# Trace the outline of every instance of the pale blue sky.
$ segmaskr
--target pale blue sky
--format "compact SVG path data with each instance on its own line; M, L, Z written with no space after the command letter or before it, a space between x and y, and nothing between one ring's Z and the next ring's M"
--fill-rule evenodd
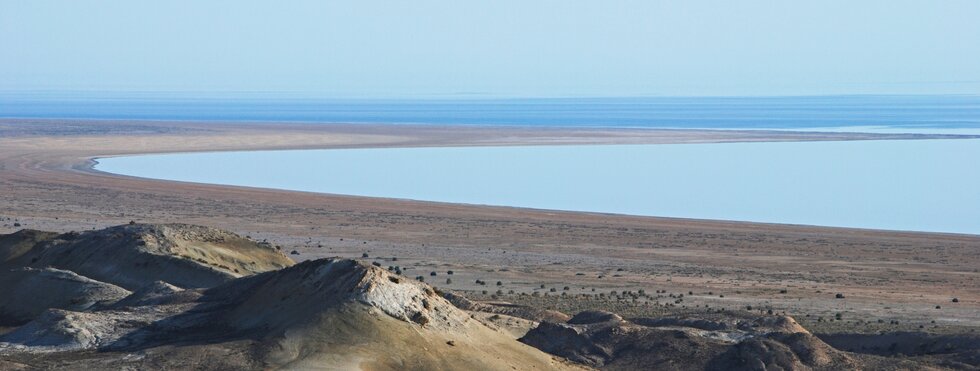
M980 0L862 1L468 1L96 1L0 0L0 90L165 91L225 92L230 91L274 91L323 96L379 97L463 95L517 96L770 95L893 93L980 93Z

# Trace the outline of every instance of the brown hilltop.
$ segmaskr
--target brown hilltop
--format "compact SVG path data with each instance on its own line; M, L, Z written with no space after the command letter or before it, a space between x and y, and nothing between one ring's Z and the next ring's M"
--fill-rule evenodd
M426 284L403 277L363 262L343 259L322 259L302 263L286 269L245 278L208 290L202 300L221 302L224 309L215 313L213 319L220 327L242 333L264 332L262 349L267 362L301 368L329 365L336 368L397 369L404 368L431 369L550 369L565 366L538 350L514 341L508 334L490 329L444 299Z
M130 224L94 231L56 235L33 232L4 236L3 255L8 257L0 268L13 266L50 267L72 271L82 276L120 286L135 291L158 280L183 288L211 287L242 276L290 266L293 262L271 246L246 239L232 233L206 227L180 224L153 225L149 224Z
M241 364L273 368L380 369L575 369L579 367L516 341L507 333L489 328L440 296L429 286L362 262L342 259L321 259L236 280L210 289L200 290L201 296L143 307L132 307L82 312L50 310L36 320L0 338L0 355L5 351L30 354L42 363L45 354L99 350L101 364L177 368L189 366L183 360L194 359L199 353L232 348L236 354L221 367ZM156 298L179 295L188 290L178 290L157 284L151 292L161 293ZM145 359L130 364L120 357L135 352L147 355ZM85 368L94 364L81 361L74 366Z

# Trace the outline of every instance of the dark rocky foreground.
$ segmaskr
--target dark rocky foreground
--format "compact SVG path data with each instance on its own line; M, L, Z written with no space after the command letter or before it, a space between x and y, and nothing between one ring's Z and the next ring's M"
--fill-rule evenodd
M283 369L668 369L675 370L734 369L976 369L980 363L980 338L965 336L932 337L915 333L815 336L790 317L728 310L707 315L625 319L611 312L587 311L571 316L558 312L508 303L474 301L456 293L446 292L371 264L348 259L318 259L295 264L273 246L212 228L186 225L153 225L131 224L94 231L60 234L26 230L0 237L0 343L0 369Z

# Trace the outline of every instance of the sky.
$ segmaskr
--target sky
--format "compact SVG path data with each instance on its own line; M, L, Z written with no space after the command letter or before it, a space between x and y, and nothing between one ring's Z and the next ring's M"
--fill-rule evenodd
M286 94L338 97L402 97L459 96L470 97L663 96L875 94L980 94L980 0L801 1L776 0L704 1L574 1L570 0L428 1L266 1L0 0L0 91L163 92L277 92Z

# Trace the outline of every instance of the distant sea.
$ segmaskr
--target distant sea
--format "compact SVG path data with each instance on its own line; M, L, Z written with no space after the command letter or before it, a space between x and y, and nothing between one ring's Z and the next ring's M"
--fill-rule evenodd
M343 99L315 99L248 95L234 98L209 96L195 97L141 93L129 94L18 94L0 92L0 117L15 118L143 119L259 122L364 123L425 124L592 127L688 128L725 129L807 129L836 128L883 129L917 132L945 129L980 131L980 95L883 96L714 97L580 98L530 99L393 99L389 100Z

